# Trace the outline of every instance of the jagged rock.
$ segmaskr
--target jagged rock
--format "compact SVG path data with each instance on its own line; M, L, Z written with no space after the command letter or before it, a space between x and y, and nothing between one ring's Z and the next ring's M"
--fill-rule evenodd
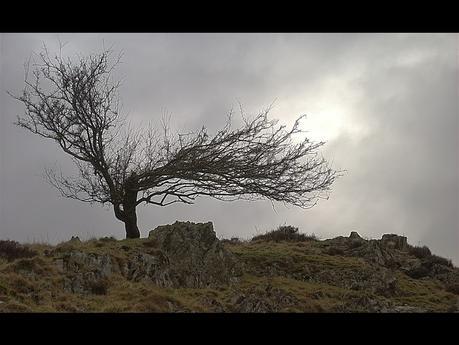
M422 308L413 306L405 305L393 305L393 303L388 300L384 299L376 299L369 296L361 296L363 297L352 298L344 304L336 308L336 312L360 312L383 313L424 313L428 311Z
M115 267L110 256L106 254L102 255L91 253L87 253L79 251L71 251L63 255L62 258L55 261L58 269L66 273L64 280L64 290L74 293L88 294L89 293L99 293L99 286L103 285L103 281L116 271Z
M342 304L335 307L335 312L355 313L359 313L363 312L368 313L373 313L386 312L393 307L390 301L386 299L382 298L376 298L370 295L364 295L362 296L348 297L348 301Z
M385 234L382 236L381 243L382 245L390 248L397 249L402 251L406 251L408 248L407 237L394 234Z
M396 251L406 252L408 249L407 238L403 236L399 236L394 234L387 234L383 235L381 240L366 240L360 237L360 236L357 232L353 231L349 237L337 237L333 239L324 241L328 246L325 251L327 254L334 255L355 256L364 258L368 262L389 268L399 268L406 264L407 259L400 253Z
M348 251L352 251L355 247L356 248L363 246L367 241L361 237L356 231L352 231L349 237L339 236L335 238L326 240L323 242L327 244L326 250L327 254L332 255L347 255L352 254Z
M346 246L349 242L349 237L339 236L336 237L331 239L328 239L324 240L324 243L327 243L334 246Z
M82 269L93 271L99 275L104 277L108 277L112 273L113 269L112 260L109 254L105 254L101 255L92 253L87 253L79 251L74 251L63 256L65 270L68 271L78 272Z
M391 297L397 294L398 290L398 281L394 274L388 270L383 270L379 276L381 278L378 280L379 284L374 290L376 294L381 295L387 297Z
M240 293L234 296L232 299L233 308L235 312L248 313L260 313L279 312L285 308L294 306L298 301L295 296L279 288L274 288L269 284L264 287L252 288L244 293Z
M366 243L367 241L360 237L360 236L357 232L353 231L354 232L351 232L347 246L351 248L352 249L360 247Z
M128 263L126 269L126 273L127 279L135 281L151 281L161 287L172 287L174 284L169 267L168 259L159 251L155 256L149 254L141 253L133 257Z
M430 255L421 259L417 258L404 259L404 263L400 268L405 274L414 279L420 279L426 277L434 278L439 280L449 286L452 284L459 284L459 269L449 264L447 260L437 257L434 255Z
M349 253L350 256L356 256L364 258L368 262L372 263L389 268L397 268L403 265L403 257L397 255L397 254L392 247L387 247L383 245L381 241L375 240L370 240L363 245L356 247L354 246Z
M353 231L352 231L349 237L351 239L362 239L360 235L357 232Z
M386 308L381 311L384 313L425 313L428 311L425 309L421 308L412 306L404 305L402 306L395 306L391 308Z
M375 266L376 267L359 270L349 269L321 269L313 273L307 280L311 282L336 286L346 289L357 291L365 291L379 296L390 297L398 294L398 282L394 274L386 268Z
M227 284L234 280L242 273L237 260L231 253L226 250L215 234L212 223L175 222L175 224L160 226L149 232L149 239L155 242L168 260L168 276L174 286L199 288L221 284Z
M150 238L158 247L151 253L134 253L124 262L119 262L108 254L102 255L74 250L67 251L54 260L57 271L65 274L64 283L64 290L75 293L101 293L104 289L104 281L114 273L118 273L133 281L150 281L161 287L203 287L217 284L228 283L238 275L237 263L233 256L223 248L216 237L211 224L176 223L170 226L163 226L151 232Z
M148 247L153 246L148 253L129 253L128 259L121 262L107 254L102 255L74 250L64 253L59 257L55 259L55 266L58 271L65 274L64 285L64 290L75 293L96 293L104 280L116 273L123 275L129 280L151 282L161 287L183 287L198 288L226 284L235 280L242 272L235 257L225 249L216 236L211 223L200 224L177 222L171 225L161 226L150 232Z

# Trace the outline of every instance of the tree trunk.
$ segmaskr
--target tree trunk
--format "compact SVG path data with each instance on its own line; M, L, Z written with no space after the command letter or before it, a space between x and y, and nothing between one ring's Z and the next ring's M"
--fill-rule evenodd
M126 238L140 238L140 232L137 226L136 205L138 191L135 188L134 182L130 182L126 184L126 189L124 198L123 203L123 217L122 221L124 222L125 226L126 234Z
M140 232L137 226L137 218L135 208L135 206L131 206L131 207L121 211L119 204L115 204L114 209L116 218L123 222L125 224L126 238L140 238Z
M123 221L124 221L126 233L126 238L139 238L140 236L140 232L137 226L137 218L135 210L135 207L132 208L127 210L128 211L127 213L125 209L125 217Z

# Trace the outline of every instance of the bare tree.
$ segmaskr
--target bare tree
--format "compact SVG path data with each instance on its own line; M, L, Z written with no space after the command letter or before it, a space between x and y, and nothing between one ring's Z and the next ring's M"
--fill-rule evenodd
M201 194L221 200L253 199L266 198L272 201L280 201L306 208L314 206L319 198L323 198L338 175L316 151L324 142L312 143L306 138L300 142L295 142L292 137L300 132L298 119L290 130L268 119L269 108L248 121L243 115L244 123L239 129L231 129L231 114L225 126L213 136L209 136L205 127L197 132L172 136L165 122L160 135L150 127L143 131L127 128L125 120L120 115L118 89L120 84L112 80L113 71L120 59L113 59L111 50L81 58L77 62L57 56L51 58L45 47L34 64L31 78L26 74L24 91L19 95L11 95L25 105L25 115L18 117L17 124L40 136L56 141L63 151L71 156L79 171L78 178L69 178L48 169L47 174L50 182L66 197L88 202L111 203L117 219L125 223L126 238L139 238L140 234L137 224L136 207L142 203L164 206L179 202L190 204Z

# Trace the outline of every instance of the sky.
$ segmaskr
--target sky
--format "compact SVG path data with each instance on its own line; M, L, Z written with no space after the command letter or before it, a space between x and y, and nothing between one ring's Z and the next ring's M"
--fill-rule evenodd
M164 113L171 114L171 127L182 132L199 129L204 124L212 134L224 125L229 111L242 105L246 114L255 114L275 102L269 116L289 126L302 114L308 115L302 126L311 140L327 142L320 150L335 170L347 170L334 184L328 200L320 200L317 206L308 210L267 201L243 201L225 202L202 197L193 205L176 204L165 207L150 205L138 207L138 223L143 238L157 226L178 221L213 222L218 238L240 237L246 239L282 225L292 225L309 234L313 233L321 239L349 235L352 230L367 238L379 238L387 232L406 236L412 245L426 245L436 254L452 259L455 264L459 265L459 97L459 36L455 34L353 34L296 34L240 33L190 34L144 33L116 34L0 33L0 239L10 239L22 242L43 242L58 243L76 235L83 239L105 236L124 237L124 227L109 208L64 198L42 177L45 167L57 164L67 171L74 171L72 160L53 143L14 125L17 116L25 113L22 104L10 97L6 91L19 92L24 84L24 64L33 52L40 52L44 43L51 52L57 52L60 42L65 43L63 54L74 58L100 52L105 46L124 53L114 75L122 81L120 92L124 113L136 127L148 123L159 124Z

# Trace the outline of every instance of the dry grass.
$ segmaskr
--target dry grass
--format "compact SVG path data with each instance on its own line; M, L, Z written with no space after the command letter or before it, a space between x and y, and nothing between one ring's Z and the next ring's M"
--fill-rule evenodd
M235 283L216 288L188 289L161 288L147 281L133 282L120 275L114 274L109 278L98 281L88 294L75 294L64 291L64 277L53 261L69 250L78 250L90 253L107 254L120 261L127 260L129 255L157 250L155 243L147 239L116 240L111 238L103 238L80 242L74 241L65 242L55 246L43 244L34 244L27 247L36 252L36 256L11 259L0 258L0 312L175 312L179 311L194 312L236 311L234 302L238 295L263 294L268 285L288 295L295 296L295 303L280 307L281 312L333 312L342 309L350 301L365 299L386 300L385 297L325 283L321 283L305 278L308 274L315 274L327 270L338 273L347 272L366 272L374 268L361 258L327 255L320 241L272 240L232 241L225 243L225 247L240 259L245 265L245 274ZM457 286L452 286L448 289L439 282L429 278L413 279L402 273L397 273L398 290L395 296L390 297L391 301L399 305L406 304L439 312L448 311L457 300ZM435 264L450 264L431 255L422 259L428 258Z

